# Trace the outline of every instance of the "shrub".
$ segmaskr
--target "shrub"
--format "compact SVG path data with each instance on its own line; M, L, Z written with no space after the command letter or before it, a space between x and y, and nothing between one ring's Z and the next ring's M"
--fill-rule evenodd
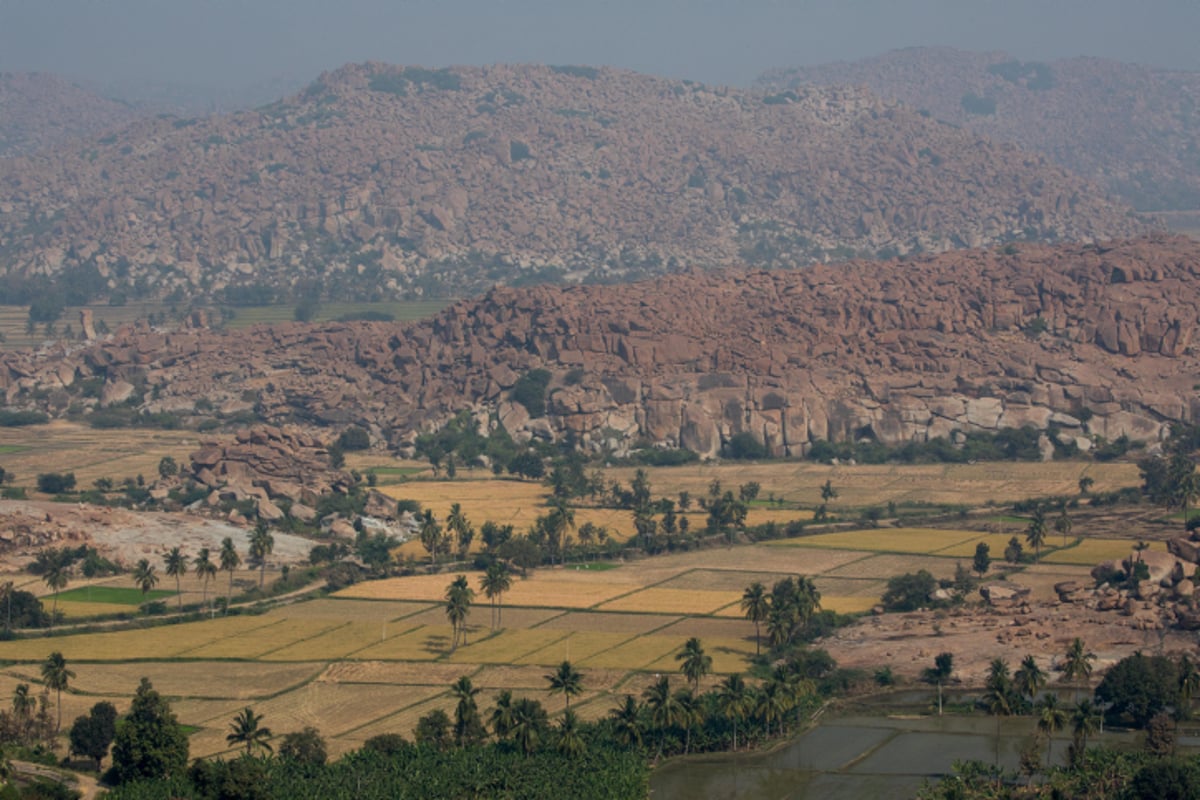
M370 445L370 438L368 432L362 428L357 426L350 426L338 437L337 444L345 451L356 451L369 449Z
M767 448L749 432L742 432L732 436L723 449L726 457L734 459L762 459L768 456Z
M47 423L49 419L48 415L42 412L36 411L0 410L0 427L17 427Z
M48 494L58 494L74 490L76 483L76 479L74 473L46 473L37 475L37 486L39 491Z
M922 569L915 573L908 573L890 578L881 602L888 611L911 611L931 605L929 597L938 587L938 582L929 571Z
M522 405L528 412L531 418L539 418L545 416L545 393L551 379L551 373L544 369L535 369L528 372L519 379L510 391L510 399Z

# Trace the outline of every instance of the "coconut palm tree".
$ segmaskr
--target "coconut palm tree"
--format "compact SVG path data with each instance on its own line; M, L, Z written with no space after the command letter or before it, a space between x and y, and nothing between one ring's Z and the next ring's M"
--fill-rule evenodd
M1192 471L1180 477L1175 489L1175 498L1182 508L1184 528L1186 532L1189 519L1189 508L1194 505L1198 495L1200 495L1200 474Z
M1068 712L1060 703L1057 694L1047 693L1041 697L1035 705L1038 720L1037 725L1038 730L1047 735L1047 747L1046 764L1050 765L1051 747L1054 733L1064 728L1068 720Z
M266 558L273 552L274 539L265 521L259 520L250 538L250 544L249 553L251 561L259 567L260 573L260 589L264 586Z
M672 693L669 678L664 675L646 689L643 693L652 726L659 732L659 743L658 756L662 755L666 732L670 728L680 723L682 710L679 706L676 695Z
M507 739L512 730L515 723L514 708L514 703L511 690L503 690L498 694L495 705L490 712L489 719L493 731L498 739L503 740Z
M749 688L740 674L734 674L727 677L720 685L718 691L718 702L722 715L733 724L733 750L737 751L737 738L738 722L744 720L748 712L752 697Z
M40 569L43 582L54 592L54 599L51 617L51 628L57 620L57 602L59 591L67 586L70 577L73 558L65 548L50 548L38 554L37 565Z
M506 562L495 560L489 564L484 574L480 579L480 588L491 602L492 620L492 629L494 630L500 622L502 594L511 588L512 579L511 572Z
M21 739L28 735L34 712L37 706L37 700L30 692L30 685L26 683L19 683L14 690L12 702L13 713Z
M549 683L549 694L563 694L566 701L566 707L568 711L571 697L581 694L583 690L583 676L569 661L565 660L558 667L555 672L544 676Z
M183 554L180 547L176 546L171 549L168 553L164 555L165 571L168 576L176 578L177 586L177 599L178 609L182 611L182 602L181 579L187 573L188 569L187 558Z
M1097 732L1100 718L1100 711L1090 700L1085 698L1077 703L1071 711L1072 734L1073 740L1073 754L1075 759L1081 758L1087 746L1088 738Z
M532 754L537 748L548 726L547 715L541 703L529 698L520 698L513 704L513 725L511 731L512 737L520 746L525 754Z
M782 717L787 712L786 686L777 681L769 680L760 687L755 697L754 714L764 722L768 736L770 737L773 723L778 719L782 726Z
M676 654L675 660L681 662L681 671L692 686L693 691L698 691L698 682L712 670L712 657L705 652L699 638L691 637L686 642L680 652Z
M465 645L466 635L465 623L470 612L470 608L475 592L470 588L465 575L460 575L448 586L445 596L445 613L452 626L452 652L456 649L460 636Z
M474 531L463 511L460 503L454 503L451 508L446 520L446 530L454 535L456 548L461 558L465 558L471 542L474 537Z
M260 726L263 716L255 714L248 705L236 715L231 725L231 732L225 738L230 745L245 745L247 755L251 755L256 749L270 754L274 750L269 741L273 735L269 728Z
M1064 681L1070 683L1076 681L1084 683L1090 678L1093 670L1092 662L1096 659L1095 654L1087 650L1085 645L1079 637L1075 637L1068 649L1061 669Z
M56 691L56 703L58 715L55 730L56 734L61 728L62 711L61 700L61 693L69 687L69 681L75 677L75 673L67 667L67 663L61 651L53 651L41 665L41 674L45 688Z
M158 581L154 566L150 563L148 559L144 558L139 560L133 572L133 580L141 590L144 601L149 591L157 585Z
M208 605L207 587L210 580L215 577L217 570L216 565L211 561L209 548L205 547L200 549L198 554L193 561L195 575L203 581L203 603Z
M740 606L744 616L755 624L756 646L756 656L761 654L761 635L760 626L763 621L767 620L771 610L770 601L764 585L759 582L754 582L744 590Z
M228 572L229 578L227 597L224 613L228 615L228 610L231 603L233 586L234 572L241 563L241 559L237 552L231 537L225 537L222 541L221 549L219 555L219 562L220 570Z
M1009 676L1009 668L1007 663L1003 658L994 658L989 667L988 676L986 682L986 690L983 700L987 712L996 718L996 739L995 760L998 767L999 762L1000 732L1000 718L1013 714L1013 684Z
M558 551L560 563L565 562L565 551L568 545L571 531L575 529L575 513L567 498L556 496L551 501L551 509L547 518L547 528L550 538L552 548Z
M1044 508L1039 505L1034 510L1033 515L1026 531L1026 540L1029 545L1035 549L1035 562L1040 562L1040 548L1045 542L1047 530Z
M1184 653L1178 663L1180 710L1180 715L1185 719L1189 719L1191 715L1193 698L1196 690L1200 688L1200 667Z
M1063 545L1066 546L1068 537L1072 529L1073 525L1069 515L1066 503L1064 502L1061 507L1060 512L1054 523L1054 529L1063 536Z
M679 711L679 719L685 730L685 755L690 752L690 736L693 726L702 723L704 718L704 713L698 697L691 689L686 687L676 691L674 699Z
M475 744L482 740L486 734L478 710L475 698L481 691L473 685L469 676L461 676L451 687L451 694L457 701L454 718L454 729L455 741L460 747Z
M949 680L953 672L953 653L943 652L935 657L934 667L925 669L922 678L928 683L936 684L938 691L938 713L940 717L943 711L942 688L944 683Z
M611 711L609 715L613 721L615 737L619 743L626 747L642 746L642 720L641 708L631 694L625 694L622 703Z
M579 723L576 713L568 709L564 713L559 725L555 746L557 751L564 756L574 757L579 755L586 751L586 744L579 732Z
M1045 672L1039 667L1033 655L1027 655L1022 661L1013 678L1013 688L1024 697L1028 697L1031 703L1035 698L1037 694L1046 684L1048 678Z
M442 537L442 530L440 525L430 509L425 509L421 518L418 539L429 553L431 566L435 563L439 544Z

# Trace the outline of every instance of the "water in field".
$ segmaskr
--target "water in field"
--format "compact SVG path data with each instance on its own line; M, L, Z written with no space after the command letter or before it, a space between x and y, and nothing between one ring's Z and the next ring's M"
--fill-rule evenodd
M1002 718L998 730L996 718L982 715L893 717L879 716L847 716L828 720L787 744L768 753L724 754L674 760L655 770L651 778L651 795L654 800L681 800L699 798L723 800L868 800L913 797L924 780L951 773L954 761L977 760L1017 770L1020 751L1033 740L1034 720L1030 717ZM1064 763L1069 742L1068 733L1060 733L1051 746L1051 761L1056 764ZM1105 735L1105 741L1114 744L1129 737Z

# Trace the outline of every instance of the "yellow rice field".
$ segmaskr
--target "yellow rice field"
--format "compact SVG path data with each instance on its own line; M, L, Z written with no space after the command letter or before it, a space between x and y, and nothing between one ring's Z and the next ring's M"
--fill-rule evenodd
M929 554L979 538L978 532L923 528L879 528L872 529L821 534L785 540L773 543L778 546L788 546L916 554Z
M659 588L644 589L615 599L597 606L598 610L617 611L637 611L657 613L710 614L740 599L741 592L729 592Z
M1049 554L1043 550L1042 562L1053 564L1063 564L1093 566L1105 560L1120 560L1130 556L1134 551L1134 542L1127 540L1099 539L1085 538L1078 545L1065 547ZM1148 551L1153 552L1165 551L1165 544L1161 542L1151 542Z

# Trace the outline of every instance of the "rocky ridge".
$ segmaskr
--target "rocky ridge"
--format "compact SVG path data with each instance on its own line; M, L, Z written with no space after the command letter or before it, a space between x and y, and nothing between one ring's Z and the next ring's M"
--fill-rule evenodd
M0 157L17 156L64 145L72 140L94 136L126 125L142 114L126 104L99 96L63 78L45 73L0 73Z
M235 298L229 287L266 287L253 298L290 297L300 285L342 298L471 293L501 283L548 277L606 282L700 266L795 266L851 256L929 252L1022 239L1087 241L1142 232L1147 226L1099 190L1039 157L936 122L861 89L807 89L776 102L757 92L708 87L606 68L510 66L440 70L363 63L323 75L303 92L261 109L202 119L156 118L141 120L112 137L0 163L0 269L9 279L68 274L132 296Z
M1200 73L1161 70L1097 58L1075 58L1048 62L1021 62L1002 52L969 52L946 47L923 47L900 50L860 61L773 70L759 78L758 85L769 91L829 86L863 86L883 96L1001 142L1009 142L1031 152L1039 152L1121 196L1141 211L1200 209Z
M37 406L56 414L69 408L131 403L141 410L192 416L253 409L263 421L321 427L361 424L379 441L403 450L420 429L438 426L460 410L472 411L484 425L502 424L516 437L573 438L584 447L622 451L640 440L714 456L735 434L749 432L777 455L801 455L814 441L869 436L891 443L1030 425L1087 449L1099 437L1155 441L1171 421L1199 418L1195 381L1200 362L1193 340L1200 317L1200 243L1185 238L1157 236L1099 245L1016 246L886 262L859 262L789 271L694 272L621 287L498 288L477 300L461 302L428 321L406 325L383 323L286 324L226 332L194 327L173 331L128 327L88 344L0 355L0 381L10 407ZM551 372L544 417L535 418L509 395L520 376L538 367Z

